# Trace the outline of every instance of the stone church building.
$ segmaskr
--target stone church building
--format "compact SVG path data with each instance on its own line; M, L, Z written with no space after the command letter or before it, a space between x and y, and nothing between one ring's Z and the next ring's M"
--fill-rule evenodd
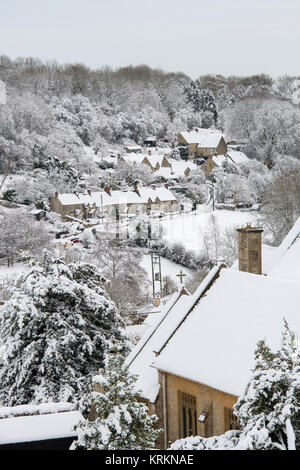
M230 268L215 265L192 296L183 287L180 292L176 292L162 308L161 314L132 351L126 362L130 371L138 376L136 390L140 397L149 407L150 413L156 413L159 418L159 425L164 430L157 444L159 449L166 449L177 439L193 435L208 437L221 434L228 430L236 428L238 424L233 413L233 407L247 383L254 360L254 352L257 342L264 337L273 348L279 347L284 316L293 331L300 335L300 270L298 261L300 257L300 218L279 247L268 247L261 243L262 229L249 226L239 229L239 261Z

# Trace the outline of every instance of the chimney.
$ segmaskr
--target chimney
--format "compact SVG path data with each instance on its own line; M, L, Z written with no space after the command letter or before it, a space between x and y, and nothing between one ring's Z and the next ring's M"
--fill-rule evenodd
M248 225L244 228L237 229L238 235L238 241L239 249L238 247L239 259L239 270L242 271L260 275L262 274L262 260L261 239L261 235L264 229L256 227L251 227L251 225Z
M164 185L166 189L169 189L169 185L167 183Z
M89 196L91 196L91 190L89 188L87 191Z
M154 191L156 188L156 186L155 185L151 185L151 187Z
M58 196L58 192L56 190L55 194L55 198L59 197Z
M109 196L111 196L111 192L109 187L107 185L106 187L105 185L104 190Z
M195 131L198 132L198 128L195 128Z
M138 183L136 180L133 184L133 188L134 192L138 193L139 192L138 187Z
M151 150L148 150L148 155L151 155Z

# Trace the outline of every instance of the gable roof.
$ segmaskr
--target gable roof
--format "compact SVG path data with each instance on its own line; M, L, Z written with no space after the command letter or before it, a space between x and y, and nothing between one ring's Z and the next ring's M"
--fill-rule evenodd
M268 255L264 265L264 272L270 272L268 276L252 274L227 268L215 267L211 270L193 295L177 297L132 351L128 362L130 370L139 376L138 386L142 391L142 396L154 402L159 389L157 369L201 383L236 396L241 393L249 377L250 370L253 366L254 352L258 340L266 338L271 347L279 347L284 316L292 329L300 336L300 315L299 311L300 297L299 261L300 257L300 218L278 248L265 246L265 251Z
M130 191L111 191L110 196L106 191L94 192L83 194L68 193L58 194L57 198L61 203L63 205L86 205L90 204L90 206L94 205L97 207L128 204L144 204L148 203L149 199L154 203L158 200L162 202L171 201L177 201L174 195L170 190L163 186L164 187L158 187L154 189L151 187L141 187L138 189L138 193L132 190Z
M215 267L201 284L193 296L187 295L182 295L178 292L175 292L164 308L161 314L155 323L141 339L126 360L128 366L131 373L138 375L138 379L136 383L136 391L140 390L141 396L153 402L155 401L159 390L158 375L157 371L152 365L157 353L163 346L169 337L179 326L194 303L196 298L203 294L209 285L218 273L220 268Z
M293 227L276 250L276 262L271 266L267 272L268 275L274 277L282 279L293 280L300 282L300 216Z
M83 418L79 411L68 411L66 412L62 412L47 414L22 416L0 419L0 446L5 444L38 441L61 438L72 437L76 437L77 433L74 428Z
M270 345L275 348L279 346L284 316L291 327L300 336L300 317L299 313L300 295L300 283L278 279L226 269L222 269L218 278L203 297L195 302L194 306L181 325L164 346L158 357L154 359L153 365L159 369L237 396L241 393L249 377L250 371L253 365L254 353L257 341L265 337Z
M191 131L181 132L180 134L188 144L198 144L197 147L200 148L216 148L219 144L222 138L224 138L222 133L215 130L207 129L198 129L198 131Z

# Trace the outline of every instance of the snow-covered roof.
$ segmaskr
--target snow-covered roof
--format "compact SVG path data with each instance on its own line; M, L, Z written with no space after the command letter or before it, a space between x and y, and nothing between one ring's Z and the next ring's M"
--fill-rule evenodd
M198 131L188 131L179 133L185 140L189 144L198 144L197 147L200 148L216 148L219 144L220 140L224 137L222 133L216 130L212 129L198 129Z
M268 274L271 269L276 263L278 259L280 256L280 252L278 251L278 247L270 246L271 245L262 244L262 274ZM239 261L237 258L236 260L231 267L231 269L238 270L239 270Z
M150 155L145 155L145 157L151 164L154 168L157 164L161 165L164 159L165 158L167 158L162 154L152 154Z
M130 191L111 191L110 194L104 191L81 194L70 193L58 194L58 199L62 205L94 205L97 207L128 204L143 204L148 203L149 199L154 203L157 199L162 202L167 201L176 201L175 197L171 191L165 187L158 187L154 189L151 187L138 187L138 193L132 190Z
M142 164L142 163L146 156L145 154L138 154L132 153L130 154L122 155L121 158L122 159L128 164L134 164L134 163L138 164Z
M279 347L284 316L292 329L300 336L300 318L299 314L300 294L300 283L292 281L286 281L269 277L226 269L222 269L218 278L206 292L205 296L200 296L200 300L194 299L194 306L181 325L165 343L158 357L154 359L153 365L162 370L234 395L240 395L249 377L250 370L253 366L254 352L258 340L266 338L271 347Z
M243 163L249 161L249 158L241 151L231 149L227 149L227 154L231 159L234 163L238 164Z
M299 266L300 254L300 216L295 224L278 247L270 246L262 243L262 273L269 276L288 280L292 280L300 282L300 270ZM238 259L232 265L231 269L238 270L239 264Z
M135 386L136 391L140 391L142 396L151 402L155 401L159 390L158 375L157 370L150 366L155 357L154 349L157 339L161 334L160 330L162 323L167 321L168 314L180 297L180 292L175 292L171 297L167 303L162 309L160 315L154 319L152 319L153 323L146 333L131 352L126 361L127 364L131 373L139 376Z
M239 165L240 164L248 161L249 159L248 158L243 152L230 149L225 155L216 155L212 156L213 161L219 166L220 166L225 162L229 164Z
M136 391L140 390L143 397L153 402L155 401L159 390L158 375L157 370L151 366L156 355L166 340L180 324L195 301L195 295L199 295L204 292L208 284L218 271L219 268L213 268L208 276L201 284L193 296L187 295L182 295L178 292L174 293L164 307L159 317L152 327L146 333L132 351L126 361L131 373L138 375L138 379L136 385Z
M74 431L74 427L82 418L81 412L75 411L66 411L68 412L63 412L39 415L23 416L0 419L0 445L11 443L15 443L36 441L70 437L76 437L77 433Z
M271 265L267 272L268 276L282 279L293 280L300 282L300 216L293 227L276 250L276 258L275 262Z
M0 407L0 419L18 416L35 415L54 413L70 411L75 411L75 405L71 403L65 402L46 402L48 403L43 403L36 405L33 404L19 405L11 407Z
M174 297L153 327L149 329L134 349L128 359L131 371L139 376L138 388L142 390L142 395L151 401L155 401L159 388L156 368L237 396L241 393L247 381L253 364L255 347L259 339L266 338L272 348L279 347L284 317L292 329L300 337L300 271L299 267L300 251L300 217L279 247L262 246L263 276L237 271L237 262L233 268L213 267L194 294L189 296Z
M133 151L138 151L142 149L143 148L139 145L128 145L123 148Z
M189 169L191 170L195 169L195 164L190 163L183 161L178 161L169 159L169 163L171 164L171 167L161 167L157 170L155 171L155 175L158 175L163 177L172 179L173 178L180 177L184 177L185 175L185 171Z

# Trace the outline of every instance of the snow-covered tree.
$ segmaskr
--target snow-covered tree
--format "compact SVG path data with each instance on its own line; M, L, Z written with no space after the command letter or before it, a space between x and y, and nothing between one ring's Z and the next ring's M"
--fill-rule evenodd
M259 342L256 350L255 357L256 364L249 382L244 393L240 398L235 408L236 415L243 430L240 439L239 448L294 450L296 447L296 435L298 435L298 445L300 446L299 436L300 432L299 422L300 416L300 356L296 340L295 334L291 332L285 320L281 346L278 352L273 353L264 340Z
M142 256L141 252L130 248L120 241L118 244L104 240L99 240L95 247L94 255L96 262L107 281L106 288L110 296L115 303L118 309L125 313L125 314L139 307L143 306L148 299L148 294L149 282L146 271L141 265Z
M227 134L242 139L247 143L244 149L246 154L250 157L256 158L264 163L268 168L272 168L278 155L289 155L298 156L300 147L300 110L286 101L271 99L266 100L252 99L242 101L229 109L226 118L226 126Z
M91 378L103 365L104 354L118 342L126 349L127 345L123 330L124 324L113 303L108 297L102 286L104 280L96 266L82 263L67 266L59 259L53 259L49 253L45 253L43 264L34 264L29 271L21 275L15 282L10 299L0 308L0 356L4 363L0 370L0 402L8 406L29 403L37 403L51 401L70 401L85 406L84 400L88 393Z
M148 407L143 403L138 401L135 390L136 376L132 375L124 365L122 354L116 353L107 356L105 360L105 366L101 375L95 376L93 380L94 386L94 390L91 397L94 419L81 422L76 428L78 435L78 440L73 442L71 450L137 450L153 448L160 431L154 427L158 419L155 415L150 416L148 412Z
M206 89L200 88L197 82L192 81L189 86L185 90L187 100L194 112L203 112L205 115L205 123L203 123L204 127L209 127L217 121L217 112L215 103L213 95L210 90Z
M293 226L300 214L300 171L289 174L284 174L276 173L272 175L262 195L262 206L261 217L267 233L271 235L273 242L278 245Z
M32 255L40 255L43 249L48 248L50 241L49 226L50 225L43 221L37 222L31 215L19 210L10 211L10 213L0 210L0 256L5 256L10 258L15 257L20 257L24 251L28 252Z

